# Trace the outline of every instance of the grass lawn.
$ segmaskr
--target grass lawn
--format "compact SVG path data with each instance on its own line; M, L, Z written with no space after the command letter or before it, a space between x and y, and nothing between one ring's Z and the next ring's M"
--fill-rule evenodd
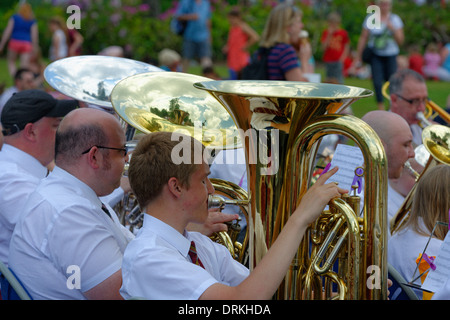
M435 103L441 107L446 107L447 98L450 94L450 83L439 81L427 81L429 96ZM355 116L361 117L369 111L376 109L375 96L361 99L352 104L352 109ZM345 81L345 85L360 87L373 90L372 82L368 79L347 78ZM12 81L8 74L7 70L6 61L3 56L0 60L0 86L3 82L7 87L11 85ZM226 65L219 63L215 66L215 70L220 77L225 78L228 76L228 71ZM192 66L189 71L194 74L201 74L201 70L199 66ZM323 74L324 70L319 65L316 71ZM388 102L386 102L386 108L388 108Z

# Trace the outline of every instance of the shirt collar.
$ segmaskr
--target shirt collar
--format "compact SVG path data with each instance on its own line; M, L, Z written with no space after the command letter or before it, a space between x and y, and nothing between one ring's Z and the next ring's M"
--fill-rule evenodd
M100 208L103 206L101 201L92 188L68 172L61 168L57 166L55 166L51 173L50 172L49 177L53 176L62 178L63 181L72 187L76 193L82 196L92 203L96 204Z
M190 241L189 232L186 231L182 234L172 227L164 222L150 215L145 213L144 215L143 228L144 229L152 232L179 251L181 255L187 258L190 246Z
M1 151L5 156L13 161L17 164L24 170L25 170L34 176L40 179L44 178L47 174L48 171L46 167L41 164L36 158L22 150L15 147L9 144L5 143Z

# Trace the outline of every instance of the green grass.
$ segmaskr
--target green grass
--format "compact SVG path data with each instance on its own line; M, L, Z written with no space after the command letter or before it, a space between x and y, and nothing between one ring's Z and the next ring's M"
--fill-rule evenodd
M435 103L441 107L446 107L447 99L450 94L450 83L439 81L427 81L429 96ZM375 96L363 98L353 103L351 107L354 115L360 118L366 113L376 109ZM370 89L373 91L373 86L370 79L346 78L344 84L346 85ZM12 83L12 79L8 76L6 61L4 57L0 59L0 84L4 83L8 88ZM220 77L225 78L228 76L228 69L224 63L219 63L215 66L215 70ZM201 75L201 68L198 66L192 66L189 70L190 73ZM317 71L323 75L324 72L322 67L318 66ZM386 108L388 108L388 103L386 100Z

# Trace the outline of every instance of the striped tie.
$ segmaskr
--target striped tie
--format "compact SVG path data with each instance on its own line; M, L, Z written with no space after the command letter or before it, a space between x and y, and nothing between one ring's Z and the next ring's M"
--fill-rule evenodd
M202 267L203 269L204 267L201 261L198 257L194 241L191 241L191 245L188 253L193 263Z

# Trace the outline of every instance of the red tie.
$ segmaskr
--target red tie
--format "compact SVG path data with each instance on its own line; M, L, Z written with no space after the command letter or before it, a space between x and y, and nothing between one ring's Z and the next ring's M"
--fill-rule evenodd
M203 269L204 267L201 261L198 257L194 241L191 241L191 245L188 253L193 263L202 267Z

